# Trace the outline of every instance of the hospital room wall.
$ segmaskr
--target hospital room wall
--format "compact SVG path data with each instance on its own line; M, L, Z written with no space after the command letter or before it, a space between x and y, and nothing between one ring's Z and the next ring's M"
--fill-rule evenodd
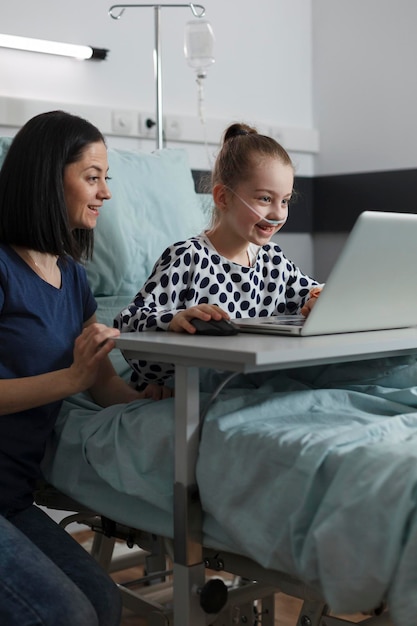
M162 102L164 115L185 117L193 127L193 141L187 142L168 140L166 146L187 148L192 168L209 169L219 144L222 130L233 121L240 120L256 125L264 132L273 129L276 136L292 151L298 175L309 178L313 175L313 153L310 139L315 130L313 125L311 0L259 0L242 8L242 0L205 0L206 15L215 33L215 64L209 68L205 82L203 107L210 143L204 146L205 128L198 122L197 89L194 70L187 65L183 52L184 26L193 17L189 8L162 8L161 13L162 72ZM119 21L111 19L107 13L111 3L105 0L74 0L64 3L53 0L13 0L3 13L0 32L53 40L87 44L110 49L104 62L82 62L26 52L0 49L0 134L14 134L16 127L10 127L7 112L12 108L20 124L38 111L37 102L42 110L60 105L75 113L83 113L104 130L111 147L153 150L156 142L138 137L136 132L129 136L119 136L110 131L112 111L133 111L135 128L139 118L150 113L155 117L155 80L153 71L154 13L152 8L127 9ZM313 270L312 236L307 222L302 231L282 235L282 245L300 266L311 274Z
M396 173L413 172L417 160L415 115L417 94L414 68L417 46L413 31L417 16L417 4L411 0L262 0L243 10L241 0L208 0L203 4L216 36L215 63L209 70L204 89L204 108L206 119L226 124L237 119L283 129L282 142L290 149L285 137L295 138L293 131L300 131L301 143L292 151L299 176L314 177L314 237L307 232L283 234L283 247L288 251L287 240L291 239L290 256L309 272L314 247L314 266L319 278L324 279L357 212L365 208L385 208L413 210L409 184L395 185ZM113 110L132 110L136 113L155 112L155 88L152 57L154 38L152 8L128 9L120 20L112 20L107 13L110 3L103 0L72 0L71 4L51 1L14 0L2 14L1 32L89 44L111 50L105 62L82 62L2 49L0 53L0 132L7 135L15 132L4 119L1 98L15 98L20 101L62 103L70 110L84 104L91 111L110 114ZM163 107L166 114L197 120L197 89L193 72L185 62L182 51L184 24L192 17L188 8L172 9L162 9ZM184 147L189 151L191 166L200 169L208 165L218 146L215 142L205 148L203 128L197 124L193 142L167 144ZM132 136L119 136L108 133L109 146L153 150L155 141ZM364 200L355 190L369 190L368 174L383 176L387 171L392 175L394 195L375 193L384 186L372 180L372 195ZM317 131L320 143L318 155L304 140L309 131ZM21 105L22 117L31 110Z
M102 62L82 62L51 56L2 49L0 57L0 96L77 104L94 105L99 111L103 107L116 111L122 110L155 115L155 84L153 58L154 36L154 11L150 8L129 8L119 20L111 19L107 13L111 3L107 0L73 0L67 3L45 0L35 3L30 0L14 0L3 14L0 32L68 42L83 43L109 49L108 58ZM300 130L301 134L312 129L311 6L311 0L259 0L254 9L247 5L243 11L241 0L205 0L206 17L212 25L215 35L215 63L209 68L204 85L204 111L206 119L228 123L237 119L277 128ZM194 19L188 6L181 8L162 8L161 15L162 102L164 114L171 116L188 116L197 119L197 88L194 70L188 66L183 53L184 29L186 22ZM153 148L156 141L135 140L133 135L119 138L119 144ZM204 129L197 125L191 145L204 143ZM192 165L199 168L199 154L191 151ZM202 154L207 165L205 149Z
M417 212L416 192L417 170L417 80L416 76L417 42L414 31L417 20L417 3L413 0L315 0L312 4L313 122L320 132L320 152L315 158L314 231L314 249L315 267L318 274L325 277L345 240L347 233L359 212L366 209L396 211Z

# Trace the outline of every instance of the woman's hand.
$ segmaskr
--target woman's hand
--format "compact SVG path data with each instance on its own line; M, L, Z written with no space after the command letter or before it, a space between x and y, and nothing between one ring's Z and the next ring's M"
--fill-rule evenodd
M25 410L53 402L59 401L71 395L89 389L95 401L102 406L107 406L111 404L126 402L137 399L138 395L128 384L117 375L108 357L108 353L115 347L114 338L119 337L119 331L97 323L93 315L85 326L82 332L75 341L73 351L73 363L68 367L38 375L15 379L0 381L0 415ZM97 390L97 394L92 393Z
M154 383L149 383L145 389L139 393L139 397L144 399L149 398L153 400L161 400L173 397L174 395L174 389L161 385Z
M79 391L83 391L93 386L98 376L101 363L115 346L114 339L120 335L120 331L96 322L85 325L82 332L75 341L73 353L74 360L69 369L69 375L74 381L75 387L78 387Z
M186 332L192 334L196 333L196 329L190 324L190 320L197 318L208 322L211 319L218 321L222 319L230 319L229 314L216 305L202 304L181 311L174 316L168 328L169 331L178 332Z
M314 305L322 290L322 287L313 287L310 291L309 298L301 309L301 314L307 317L311 311Z
M97 323L94 315L86 324L82 333L75 341L74 350L74 362L69 369L71 376L79 378L78 384L82 383L83 390L88 388L93 398L99 405L104 406L121 403L128 403L140 399L146 399L159 400L173 397L173 389L153 383L148 385L143 391L139 392L122 379L116 372L108 357L108 353L115 347L114 339L120 335L119 330Z

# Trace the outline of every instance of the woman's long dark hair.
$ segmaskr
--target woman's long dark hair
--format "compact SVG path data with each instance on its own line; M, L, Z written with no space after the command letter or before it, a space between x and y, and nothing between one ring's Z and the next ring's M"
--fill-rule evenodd
M105 143L102 133L92 124L83 118L61 111L51 111L33 117L18 131L9 148L0 172L0 242L24 247L61 256L69 255L78 260L82 258L90 258L93 250L93 230L70 229L63 184L64 169L69 164L81 159L83 151L89 144L101 141Z

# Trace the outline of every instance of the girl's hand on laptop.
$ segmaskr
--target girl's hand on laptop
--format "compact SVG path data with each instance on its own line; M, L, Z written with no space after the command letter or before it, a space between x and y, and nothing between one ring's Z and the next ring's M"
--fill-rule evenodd
M310 291L309 298L301 309L301 314L307 318L312 309L314 305L322 290L322 287L313 287Z
M190 320L198 318L204 321L208 321L211 319L218 321L222 319L230 319L229 314L216 305L204 304L200 304L181 311L174 316L168 328L169 331L178 332L186 332L192 334L196 332L194 326L190 324Z

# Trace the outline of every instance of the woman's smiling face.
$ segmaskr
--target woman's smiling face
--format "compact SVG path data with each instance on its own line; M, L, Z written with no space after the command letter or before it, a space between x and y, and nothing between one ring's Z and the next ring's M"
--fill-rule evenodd
M69 164L65 167L63 179L64 193L70 227L72 229L85 229L90 230L95 227L103 201L112 197L107 184L108 161L106 147L102 141L87 144L79 160Z

